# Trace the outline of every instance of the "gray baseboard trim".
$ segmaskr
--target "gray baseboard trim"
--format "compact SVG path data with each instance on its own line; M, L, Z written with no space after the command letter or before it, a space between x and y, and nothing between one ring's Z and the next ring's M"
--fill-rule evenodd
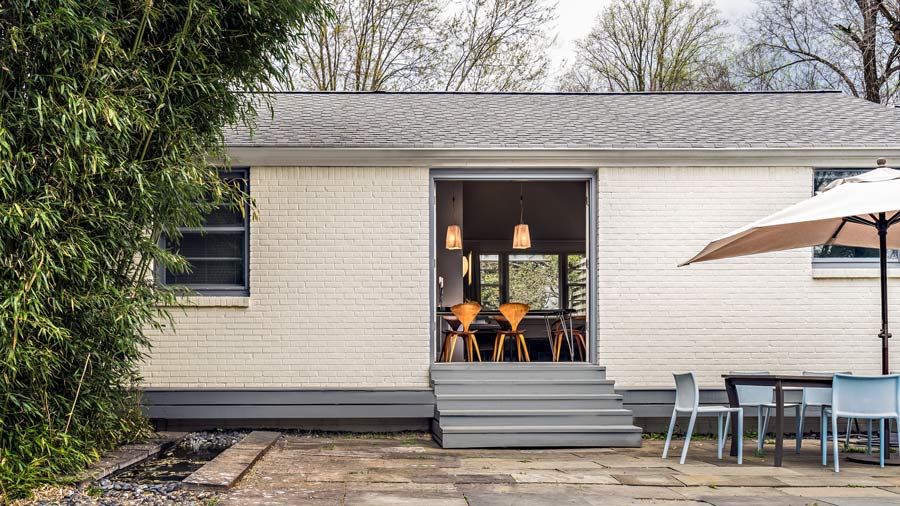
M674 406L675 394L674 388L626 388L616 388L616 393L623 396L624 407L633 411L635 417L642 418L670 418ZM724 388L716 389L700 389L700 405L728 405L728 398ZM801 389L785 389L785 403L800 403L802 393ZM756 410L748 407L745 411L745 416L756 416ZM792 416L793 412L789 410L787 415ZM814 416L818 416L817 409Z
M433 417L435 401L432 390L291 390L181 389L147 389L142 392L142 411L148 418L156 420L269 420L375 419L409 419Z

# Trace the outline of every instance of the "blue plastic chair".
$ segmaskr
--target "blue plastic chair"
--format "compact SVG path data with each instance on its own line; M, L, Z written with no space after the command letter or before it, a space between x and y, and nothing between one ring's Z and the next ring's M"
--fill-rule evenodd
M724 406L699 406L699 389L693 373L689 372L681 374L675 373L676 391L675 403L662 456L665 460L668 452L678 413L690 413L690 419L680 460L680 464L684 465L693 430L697 416L702 413L706 414L713 413L718 416L717 431L717 445L718 459L723 459L723 450L729 429L731 413L736 413L738 428L738 434L743 435L743 409L739 407L735 408ZM738 464L742 464L742 438L737 441L738 447ZM723 431L723 415L727 415L725 421Z
M822 416L822 431L827 434L827 419L831 419L835 472L839 472L839 447L837 433L837 419L843 417L879 421L880 447L880 465L884 468L885 448L889 446L884 434L885 419L896 420L900 425L900 375L870 376L859 376L836 374L833 383L831 408L825 408L826 416ZM822 444L822 464L827 466L827 444Z
M768 422L771 410L777 409L774 400L774 387L768 386L746 385L735 385L739 405L743 407L757 407L758 429L757 449L761 451L764 445L765 435L768 431ZM800 442L802 438L800 421L801 415L801 409L800 404L792 403L785 403L785 409L795 408L795 416L798 438L795 449L796 453L800 453ZM731 371L732 375L764 375L771 374L767 371Z
M831 405L832 397L832 389L820 387L804 387L802 390L802 397L800 405L800 420L798 424L798 450L802 444L802 436L800 431L802 431L806 417L807 411L809 407L816 407L820 408L821 416L825 416L825 408ZM831 372L819 372L803 371L801 375L808 376L814 376L831 377L835 374ZM847 419L847 425L845 445L849 445L851 431L852 419ZM824 444L827 445L827 434L820 433L820 438L823 438ZM869 423L869 438L871 445L871 420ZM840 374L853 374L850 372L843 372Z

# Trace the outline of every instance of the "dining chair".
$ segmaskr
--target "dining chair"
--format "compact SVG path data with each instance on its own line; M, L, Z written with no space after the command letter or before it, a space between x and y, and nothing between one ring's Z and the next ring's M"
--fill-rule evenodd
M774 387L768 386L746 385L736 385L738 404L743 407L756 407L758 420L757 443L757 450L762 451L768 427L770 411L778 406L773 402L774 396ZM794 408L798 436L795 448L796 453L800 453L800 442L802 438L800 430L800 404L794 403L784 403L784 409ZM769 371L731 371L731 375L769 375Z
M459 329L447 331L444 343L444 350L443 361L448 362L452 361L453 354L458 338L463 337L467 350L467 361L473 362L473 347L474 349L474 356L481 362L480 350L475 336L475 332L470 331L470 327L475 318L482 308L480 304L473 302L466 302L452 306L451 311L458 320L462 326L462 330Z
M525 361L530 362L530 358L527 347L524 334L524 330L519 330L518 325L531 308L525 303L506 303L500 305L499 310L508 323L508 329L501 325L501 329L496 332L493 357L494 362L502 361L503 357L503 347L507 337L511 337L516 341L518 359L521 363L524 350Z
M832 399L832 389L825 387L803 387L800 407L800 420L798 424L799 431L803 430L808 407L816 407L820 408L821 412L820 416L824 416L824 407L830 406ZM803 371L801 374L805 376L814 376L831 377L835 373L825 372ZM845 445L849 445L851 429L852 419L848 419L847 423L846 440ZM821 444L827 446L827 434L820 433ZM798 431L798 450L802 445L802 438ZM871 422L869 429L869 445L871 445ZM850 372L844 372L841 374L853 374Z
M585 334L586 321L586 317L581 315L571 317L572 328L568 329L572 336L575 349L577 351L580 361L586 361L587 346ZM554 334L554 340L552 344L551 350L554 362L559 362L562 346L565 338L565 334L562 322L558 321L554 324L553 332Z
M699 389L693 373L689 372L680 374L674 373L676 388L675 403L663 451L662 458L666 459L675 425L676 419L679 413L691 413L679 464L684 464L696 419L699 414L715 413L718 417L717 430L717 445L718 459L723 459L723 449L726 442L731 420L731 414L735 412L738 429L737 434L743 435L743 408L739 407L719 406L699 406ZM737 444L738 452L737 456L738 464L742 464L742 439L738 439ZM723 428L723 415L725 415L725 420Z
M885 419L896 420L900 425L900 375L868 376L857 376L838 373L834 375L831 406L824 408L826 415L822 417L822 433L827 432L829 417L831 422L835 472L839 472L839 449L837 429L837 419L841 417L879 421L880 451L880 466L884 467L885 451L889 451L890 443L885 438ZM827 445L822 445L822 463L827 466Z

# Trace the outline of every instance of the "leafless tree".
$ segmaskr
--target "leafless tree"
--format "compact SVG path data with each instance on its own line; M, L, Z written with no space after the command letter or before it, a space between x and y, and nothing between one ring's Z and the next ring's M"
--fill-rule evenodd
M450 91L522 91L536 89L542 84L547 72L549 61L547 51L552 42L547 33L547 26L555 20L555 4L551 5L542 0L464 0L441 31L443 60L437 88Z
M578 41L575 61L562 73L557 86L564 91L659 91L705 89L732 89L727 60L727 37L723 30L726 23L708 0L697 4L689 0L616 0L602 11L595 25L586 37Z
M552 41L546 34L547 24L555 18L555 7L541 0L337 0L333 6L334 16L307 33L299 42L295 83L300 89L365 91L384 90L467 90L488 91L536 89L546 74L548 58L547 50Z
M856 96L878 103L886 103L897 100L900 95L900 3L896 0L762 0L745 30L750 47L742 58L741 69L752 87L760 89L790 88L805 84L811 87L830 87L843 89Z
M337 0L333 6L334 17L323 21L315 30L310 30L299 42L299 73L295 82L303 89L365 91L416 89L433 71L436 48L433 30L440 12L438 0Z

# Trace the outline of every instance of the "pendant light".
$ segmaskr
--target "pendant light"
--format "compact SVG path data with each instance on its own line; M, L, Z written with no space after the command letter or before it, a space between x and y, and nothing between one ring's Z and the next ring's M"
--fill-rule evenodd
M520 187L520 219L519 224L515 226L512 249L529 249L531 246L530 234L528 225L524 223L524 183Z
M462 239L460 225L452 224L447 227L445 242L445 246L447 250L462 250ZM455 194L452 200L452 215L455 215Z

